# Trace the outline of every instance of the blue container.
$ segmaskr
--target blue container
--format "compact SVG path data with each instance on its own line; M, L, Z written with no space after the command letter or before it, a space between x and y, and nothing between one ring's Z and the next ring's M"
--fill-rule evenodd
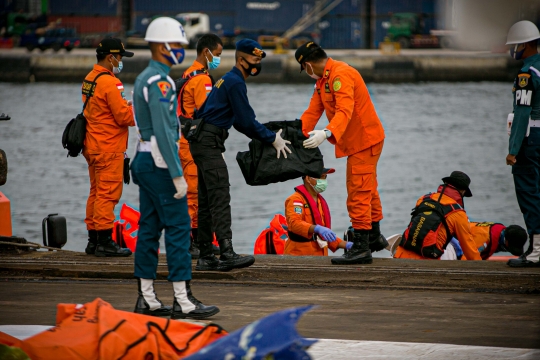
M367 0L344 0L327 14L329 15L357 15L364 12ZM378 0L373 0L371 1L375 2Z
M365 47L365 37L361 18L358 14L357 16L324 16L320 24L321 30L321 38L320 42L322 47L328 49L359 49Z
M115 16L119 14L119 10L120 8L118 0L94 0L90 1L86 0L48 0L49 8L49 15L75 15L92 16L96 15L107 16Z
M170 13L175 14L183 12L201 12L205 13L219 11L231 11L235 6L236 0L184 0L180 1L162 0L133 0L133 11L136 12L165 13Z
M253 1L247 0L237 0L235 9L236 15L236 26L243 30L257 31L262 30L268 33L272 32L283 33L296 23L303 15L313 8L315 1L310 0ZM314 28L312 26L303 31L309 31Z
M401 12L420 13L435 13L436 0L373 0L372 11L379 15Z

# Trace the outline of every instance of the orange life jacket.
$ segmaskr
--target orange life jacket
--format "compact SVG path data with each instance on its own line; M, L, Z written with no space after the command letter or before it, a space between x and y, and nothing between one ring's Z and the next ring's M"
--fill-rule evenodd
M318 205L303 184L299 186L295 187L295 191L296 191L304 197L310 207L313 221L314 224L324 226L331 229L331 217L329 208L327 203L325 199L319 194L317 194L318 199L321 203L322 208L325 221L324 225L319 210ZM300 242L304 242L315 241L316 234L313 234L312 238L305 238L302 236L294 233L288 230L289 239L293 241Z
M503 224L491 222L471 222L471 231L474 241L478 247L478 251L482 259L485 260L492 256L497 250L499 243L499 239L501 231L505 228Z
M56 326L27 339L22 341L0 332L0 343L21 348L31 359L81 360L106 359L177 359L185 357L196 352L207 345L227 334L220 326L215 324L203 325L133 313L114 309L109 303L98 298L93 301L83 305L69 304L58 304L57 309Z
M256 239L254 247L254 254L272 254L283 255L285 246L285 243L288 239L287 233L288 229L286 218L281 214L276 214L270 222L270 226L262 231Z

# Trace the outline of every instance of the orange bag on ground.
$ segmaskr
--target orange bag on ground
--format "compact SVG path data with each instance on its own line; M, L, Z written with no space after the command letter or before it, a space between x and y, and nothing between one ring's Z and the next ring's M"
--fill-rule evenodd
M288 227L286 219L282 214L276 214L270 222L270 226L262 231L256 239L254 247L254 255L265 254L272 254L283 255L286 241L288 240Z
M93 301L84 305L68 304L57 304L57 326L22 341L0 332L0 343L20 348L33 360L46 359L63 360L98 359L177 359L185 357L196 352L207 345L228 334L219 325L211 324L206 326L164 318L153 317L114 309L109 303L98 298Z

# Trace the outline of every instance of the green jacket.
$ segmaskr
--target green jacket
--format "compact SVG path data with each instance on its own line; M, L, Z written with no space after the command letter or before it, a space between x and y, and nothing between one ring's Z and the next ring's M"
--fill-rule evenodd
M166 65L156 61L150 60L149 66L136 78L133 97L135 113L135 118L143 141L150 141L150 137L154 135L158 144L159 149L168 167L169 172L172 178L178 177L183 175L178 152L179 128L176 113L177 109L176 92L175 82L168 75L171 68Z
M511 134L509 142L509 154L517 155L519 151L526 134L530 118L534 120L540 120L540 53L525 59L524 64L514 82L513 91L513 100L514 118L511 130Z

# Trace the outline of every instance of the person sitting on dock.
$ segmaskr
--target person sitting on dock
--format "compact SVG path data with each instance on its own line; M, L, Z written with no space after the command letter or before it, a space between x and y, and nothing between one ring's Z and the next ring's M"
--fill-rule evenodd
M284 255L309 256L328 256L328 247L334 252L339 248L350 249L354 243L346 242L336 236L336 235L331 229L331 217L329 208L325 199L319 194L326 190L327 184L327 174L336 172L334 168L325 168L320 179L316 179L308 176L303 176L303 185L295 187L295 193L288 197L285 202L285 210L288 229L288 234L289 240L285 243Z
M465 211L463 197L472 197L472 193L469 187L471 180L465 173L458 171L453 171L450 176L442 179L444 184L440 185L437 192L422 196L417 202L412 214L411 222L405 231L393 258L418 259L440 259L453 237L457 239L467 260L482 260L480 254L472 236L469 221Z

